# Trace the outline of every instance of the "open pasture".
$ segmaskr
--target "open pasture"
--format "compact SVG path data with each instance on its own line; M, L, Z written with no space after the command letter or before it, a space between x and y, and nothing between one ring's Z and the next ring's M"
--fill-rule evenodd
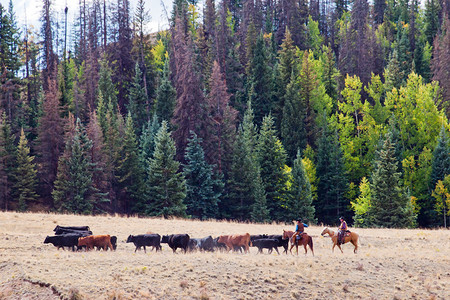
M176 254L164 243L161 252L149 251L145 254L142 250L134 253L134 244L125 242L129 234L142 234L150 231L161 234L187 233L194 238L244 233L257 234L282 234L283 229L293 230L294 225L274 224L263 225L226 222L132 218L105 216L84 216L32 213L1 213L0 214L0 299L57 299L61 298L80 299L450 299L450 230L434 230L352 229L360 235L360 246L358 254L353 254L353 245L343 244L344 255L337 248L331 253L331 239L319 236L323 227L308 227L305 232L313 236L315 257L309 253L305 258L303 248L299 248L299 256L271 253L257 254L257 248L251 247L249 254L231 253L182 253L179 248ZM106 251L76 252L57 250L52 244L43 244L45 237L53 234L53 228L57 225L89 225L94 234L108 234L118 236L117 252Z

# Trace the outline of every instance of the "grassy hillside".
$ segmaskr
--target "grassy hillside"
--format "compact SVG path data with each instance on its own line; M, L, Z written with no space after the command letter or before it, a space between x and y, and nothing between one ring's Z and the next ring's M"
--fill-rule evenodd
M250 254L228 253L175 253L164 243L162 253L134 251L134 245L125 243L128 234L138 234L150 231L161 234L187 233L192 237L217 236L222 234L249 233L281 234L283 229L293 230L294 225L272 224L268 225L233 223L226 222L129 218L105 216L101 217L48 214L0 213L0 299L57 299L61 297L76 299L333 299L341 298L384 299L445 299L450 297L450 230L403 230L355 229L361 237L359 254L353 255L353 245L343 245L344 255L337 251L331 253L331 240L320 236L321 227L309 227L306 231L314 237L315 257L309 253L305 258L302 248L299 256L291 255L257 254L257 248L251 248ZM53 233L53 228L57 225L89 225L94 234L109 234L118 236L117 252L104 251L81 252L59 251L50 244L43 244L45 237Z

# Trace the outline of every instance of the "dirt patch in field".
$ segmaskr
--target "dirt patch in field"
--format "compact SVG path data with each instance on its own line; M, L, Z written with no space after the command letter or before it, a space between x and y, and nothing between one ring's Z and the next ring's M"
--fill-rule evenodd
M272 224L268 225L233 223L225 222L131 218L104 216L99 217L49 214L34 214L0 213L0 299L51 299L60 297L69 299L339 299L450 299L450 230L403 230L353 229L361 235L359 254L353 254L353 245L343 245L344 255L338 250L332 253L330 238L320 237L321 227L308 227L307 232L313 236L315 256L303 254L304 249L299 249L300 256L271 253L257 254L257 248L251 248L249 254L215 252L211 253L175 253L164 243L162 252L142 251L134 252L135 246L125 242L129 234L140 234L150 231L161 234L186 233L195 238L248 232L252 234L281 234L283 229L292 229L294 225ZM118 247L116 252L107 251L75 252L58 250L50 244L43 244L45 237L51 235L55 225L89 225L94 234L109 234L118 236Z

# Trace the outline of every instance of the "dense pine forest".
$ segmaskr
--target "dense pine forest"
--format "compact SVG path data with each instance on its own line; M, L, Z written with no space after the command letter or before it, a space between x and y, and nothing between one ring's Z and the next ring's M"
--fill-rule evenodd
M290 221L299 217L310 223L336 224L340 215L356 226L373 227L446 227L450 212L450 123L450 2L445 0L373 0L216 0L206 0L201 7L197 0L175 0L167 16L171 27L155 34L146 31L149 15L142 0L133 8L127 0L80 0L76 20L67 31L67 15L54 15L51 0L42 0L40 29L34 30L18 25L13 4L11 0L8 7L0 6L0 204L2 210L33 211L56 211L80 214L122 214L129 215L226 219L257 222Z

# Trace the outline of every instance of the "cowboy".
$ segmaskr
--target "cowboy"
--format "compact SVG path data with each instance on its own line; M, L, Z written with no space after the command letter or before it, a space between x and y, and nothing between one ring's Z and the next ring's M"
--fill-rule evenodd
M338 229L338 245L343 244L344 242L345 237L345 233L346 233L348 229L347 224L344 218L345 217L340 217L339 219L341 223Z
M301 239L304 231L304 228L309 226L307 224L303 223L301 219L298 219L297 222L295 230L295 232L292 237L292 241L297 241Z

